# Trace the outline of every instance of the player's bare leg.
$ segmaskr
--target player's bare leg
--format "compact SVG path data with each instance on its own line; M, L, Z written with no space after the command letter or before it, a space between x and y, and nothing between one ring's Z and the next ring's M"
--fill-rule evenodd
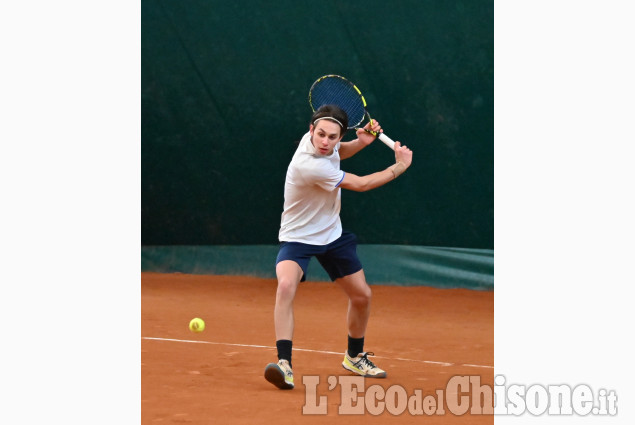
M276 267L276 271L278 282L274 312L274 317L276 337L276 344L278 352L279 362L268 364L265 369L265 379L280 389L294 389L293 374L291 366L292 342L294 325L293 302L298 285L302 277L302 270L296 262L287 260L278 263Z
M362 376L378 378L386 378L386 372L376 366L373 362L368 359L368 355L373 355L373 353L363 352L364 338L370 314L371 295L371 290L366 281L363 269L355 273L335 280L342 288L349 298L347 317L348 330L349 334L348 343L348 348L344 356L343 367L348 370Z
M349 336L356 338L364 338L370 314L371 293L371 289L367 283L365 278L364 271L361 270L353 274L340 278L335 281L344 291L349 299L347 317L347 321Z
M292 340L294 328L293 302L298 285L302 277L303 272L299 265L294 261L286 260L278 263L276 267L276 273L278 281L274 313L275 331L277 340Z

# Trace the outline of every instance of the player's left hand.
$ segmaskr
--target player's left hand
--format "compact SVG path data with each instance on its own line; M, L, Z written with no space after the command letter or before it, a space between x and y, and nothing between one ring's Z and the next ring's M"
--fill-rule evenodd
M377 134L381 132L381 127L376 120L372 120L372 126L370 122L366 124L363 128L357 129L356 133L359 141L365 145L370 145L375 139L377 137L368 131L373 131L377 133Z

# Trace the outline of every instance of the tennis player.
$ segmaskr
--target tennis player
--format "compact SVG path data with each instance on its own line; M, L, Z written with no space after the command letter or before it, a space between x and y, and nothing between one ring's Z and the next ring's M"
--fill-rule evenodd
M412 164L412 151L398 142L395 143L395 164L381 171L363 177L340 170L340 160L352 157L375 140L375 136L361 128L356 131L357 139L347 142L341 142L348 125L347 114L337 106L326 105L319 108L311 118L309 129L300 142L287 170L284 195L284 206L279 234L280 248L276 261L277 289L274 316L278 362L268 364L265 369L265 378L280 389L294 389L292 366L292 342L294 327L293 302L299 283L305 280L310 257L316 257L331 279L341 287L349 298L347 317L348 333L348 345L342 365L346 369L361 376L377 378L386 378L386 372L375 365L368 357L374 353L364 352L364 338L370 312L371 290L366 281L362 265L356 253L357 240L354 234L343 230L340 218L341 188L361 192L379 187L397 178ZM382 131L376 120L364 126L365 130Z

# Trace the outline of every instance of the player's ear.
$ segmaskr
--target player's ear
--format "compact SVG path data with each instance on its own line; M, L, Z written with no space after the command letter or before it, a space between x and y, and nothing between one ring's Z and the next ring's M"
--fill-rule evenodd
M346 129L341 129L340 131L340 135L339 142L341 142L343 138L346 134Z

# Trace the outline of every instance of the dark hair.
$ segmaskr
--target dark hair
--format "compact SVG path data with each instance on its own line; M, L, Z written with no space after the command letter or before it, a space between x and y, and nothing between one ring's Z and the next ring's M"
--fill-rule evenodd
M311 119L310 124L315 125L315 120L322 118L333 118L332 122L337 122L340 126L340 135L342 135L346 132L348 125L348 117L345 111L339 107L335 105L323 105L316 110Z

